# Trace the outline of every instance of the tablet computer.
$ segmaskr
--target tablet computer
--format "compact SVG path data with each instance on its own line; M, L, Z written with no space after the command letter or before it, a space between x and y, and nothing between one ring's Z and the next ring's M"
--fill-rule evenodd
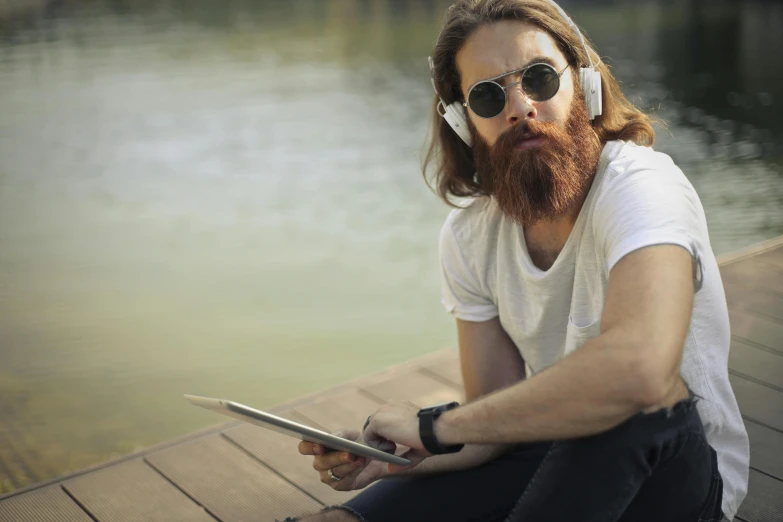
M334 450L345 451L358 456L366 457L393 464L404 465L411 464L409 460L371 447L361 442L354 442L305 425L301 424L228 400L204 397L185 394L184 397L194 405L247 422L299 439L319 444Z

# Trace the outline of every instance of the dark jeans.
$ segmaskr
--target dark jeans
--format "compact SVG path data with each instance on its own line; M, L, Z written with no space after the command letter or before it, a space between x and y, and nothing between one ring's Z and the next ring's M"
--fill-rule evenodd
M609 431L593 436L563 441L519 445L511 452L482 466L463 471L433 476L388 478L377 483L340 507L368 522L404 521L493 522L611 522L689 522L720 521L723 483L718 470L715 451L709 446L693 399L687 399L670 408L649 414L639 414Z

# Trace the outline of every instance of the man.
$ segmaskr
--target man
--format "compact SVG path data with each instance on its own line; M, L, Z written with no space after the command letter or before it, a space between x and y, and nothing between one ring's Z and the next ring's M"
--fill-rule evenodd
M302 442L299 452L312 456L322 481L337 490L355 490L379 482L342 506L333 507L304 520L397 521L714 521L733 518L746 493L749 457L747 436L728 378L729 323L723 287L710 245L703 209L693 188L669 157L651 150L655 135L647 117L626 100L611 73L562 11L549 0L459 0L451 7L433 55L433 82L437 91L432 146L426 162L435 167L437 188L444 199L471 197L473 202L451 213L441 232L443 303L456 318L467 405L430 410L402 404L385 405L368 419L364 439L376 447L406 446L410 466L389 465ZM343 435L354 440L360 433L347 431Z

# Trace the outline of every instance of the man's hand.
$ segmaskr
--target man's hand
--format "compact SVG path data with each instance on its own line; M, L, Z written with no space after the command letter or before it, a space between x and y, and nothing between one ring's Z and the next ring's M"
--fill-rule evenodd
M382 478L389 475L388 464L376 460L358 456L342 451L332 451L319 444L301 441L298 448L301 454L314 456L313 467L318 472L323 483L338 491L349 491L361 489ZM350 440L355 441L359 438L360 433L354 429L335 432L336 436ZM334 475L342 479L336 481L329 476L330 468Z
M390 443L396 448L397 445L405 446L409 448L401 457L411 460L411 465L401 465L389 464L389 472L396 473L409 469L417 465L426 458L432 456L429 452L425 450L419 435L419 423L418 414L419 408L409 403L390 403L382 407L370 417L368 425L364 429L363 438L368 445L375 448L381 448Z

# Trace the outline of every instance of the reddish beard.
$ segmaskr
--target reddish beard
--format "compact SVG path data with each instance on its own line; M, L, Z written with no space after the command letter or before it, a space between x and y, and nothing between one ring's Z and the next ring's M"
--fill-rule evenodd
M584 103L575 97L565 129L556 123L530 120L526 123L514 125L500 136L494 145L490 148L473 126L469 125L474 142L474 161L483 190L495 199L500 209L508 218L521 225L529 225L542 220L550 220L564 215L576 208L583 200L595 174L600 155L601 145L589 122ZM539 146L521 150L515 148L522 138L542 138L543 142Z

